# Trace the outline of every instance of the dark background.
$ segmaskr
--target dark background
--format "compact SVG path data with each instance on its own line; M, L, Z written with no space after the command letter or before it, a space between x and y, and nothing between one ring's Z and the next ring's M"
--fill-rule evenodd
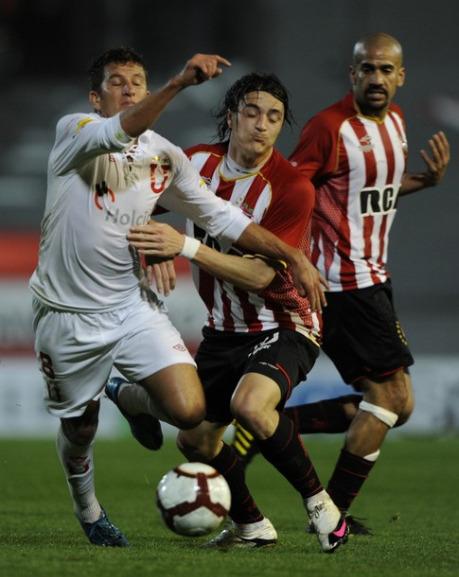
M459 174L456 155L459 148L459 3L454 1L336 0L309 1L293 0L170 0L166 2L139 0L0 0L0 127L0 230L38 231L44 203L47 156L52 145L56 120L64 113L88 110L86 69L93 58L108 47L124 44L141 51L149 64L152 88L158 87L195 52L221 53L234 64L219 80L182 92L166 111L155 129L181 147L212 139L215 124L211 116L228 86L241 75L252 70L275 72L289 89L297 125L285 128L278 147L287 155L293 148L301 127L310 115L342 97L348 86L348 69L353 44L363 33L385 31L397 37L404 47L407 82L395 98L406 114L410 149L409 170L422 170L423 164L418 153L433 132L443 129L451 142L451 164L442 185L400 200L399 212L392 230L389 263L394 279L397 308L415 353L457 355L459 334L458 259Z

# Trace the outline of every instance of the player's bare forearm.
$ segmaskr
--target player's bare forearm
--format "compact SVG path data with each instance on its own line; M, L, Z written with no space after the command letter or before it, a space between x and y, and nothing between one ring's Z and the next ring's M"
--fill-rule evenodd
M132 137L137 137L154 124L166 106L181 90L189 86L196 85L219 76L223 71L222 65L230 67L230 62L224 58L218 55L195 54L186 64L182 71L167 82L162 88L147 96L139 103L123 111L120 116L121 125L124 131Z
M420 150L420 154L426 166L426 171L419 173L407 173L403 175L400 189L399 196L405 196L413 193L428 187L436 186L443 178L450 160L450 150L449 143L444 133L440 131L432 136L429 142L430 154L424 150Z
M243 232L236 243L243 248L277 260L282 260L286 261L289 267L293 280L298 291L301 296L307 296L310 302L312 310L320 312L326 304L326 300L324 291L328 287L327 283L317 270L300 250L289 245L267 230L252 222Z
M239 256L223 254L202 244L192 259L194 263L214 276L223 280L230 282L243 290L258 291L267 287L275 276L275 270L260 258L244 258ZM132 228L128 236L129 243L142 254L147 255L147 261L152 255L156 257L172 257L180 254L184 245L185 236L166 223L152 222Z
M276 274L274 268L260 258L246 258L239 256L224 254L204 245L202 243L192 261L211 275L228 282L243 290L257 292L262 290L270 284Z

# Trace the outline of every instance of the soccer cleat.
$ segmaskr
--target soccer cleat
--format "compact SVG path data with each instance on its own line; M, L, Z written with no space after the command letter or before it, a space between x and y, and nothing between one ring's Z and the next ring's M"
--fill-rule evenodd
M358 536L372 536L373 534L372 530L362 522L365 520L354 517L355 516L350 515L346 515L345 519L349 529L349 536L357 535ZM306 531L311 534L315 534L316 531L312 522L309 522Z
M341 545L347 542L349 531L345 518L345 515L341 513L331 499L329 498L318 503L310 510L308 508L308 514L318 540L323 552L332 553Z
M231 526L224 529L213 539L202 546L206 548L212 548L225 550L232 548L259 548L273 546L277 544L277 532L269 519L265 518L262 521L250 524L237 524L232 521Z
M92 523L85 523L80 520L81 525L90 542L95 545L107 547L125 547L129 546L129 542L122 532L114 525L109 520L104 510L102 509L101 514L98 520Z
M129 424L133 436L142 446L150 450L156 451L163 445L163 436L160 421L155 417L147 413L143 413L133 416L126 413L120 406L118 402L118 397L120 386L128 382L120 377L111 377L108 381L105 387L106 396L116 405Z

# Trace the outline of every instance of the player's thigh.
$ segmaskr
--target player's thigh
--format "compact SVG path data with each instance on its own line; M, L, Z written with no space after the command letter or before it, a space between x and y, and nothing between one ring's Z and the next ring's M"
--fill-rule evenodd
M177 363L166 367L139 382L148 392L157 407L172 419L177 426L181 426L182 421L183 426L189 428L188 420L200 422L204 416L205 404L204 392L194 365Z
M258 343L252 345L250 349L246 351L246 360L241 378L238 384L238 394L247 401L256 402L256 397L250 393L250 383L256 387L259 395L269 403L278 398L277 405L283 406L291 394L293 388L306 379L316 360L320 350L317 345L300 333L290 330L281 329L271 333L266 337L260 336Z
M231 413L238 418L246 414L249 419L251 414L256 413L264 413L275 409L280 403L282 396L281 389L276 381L266 375L254 372L250 372L243 375L236 388L231 399Z
M99 398L112 369L111 347L101 339L98 324L91 315L82 315L57 311L41 306L39 310L35 307L35 347L37 356L45 382L45 402L50 413L61 418L72 418L81 416L90 402Z
M168 367L174 365L189 365L196 368L194 360L186 347L180 334L173 325L165 311L157 307L153 307L145 301L140 301L123 323L123 335L114 350L114 363L118 370L131 382L140 382Z

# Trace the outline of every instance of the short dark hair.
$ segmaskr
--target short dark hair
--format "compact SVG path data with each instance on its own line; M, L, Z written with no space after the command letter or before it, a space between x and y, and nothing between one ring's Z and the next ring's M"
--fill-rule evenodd
M144 59L142 55L141 55L131 48L127 47L120 47L118 48L112 48L107 50L94 60L88 71L90 82L90 89L99 92L104 78L104 74L105 66L111 63L123 64L132 62L140 65L144 69L147 80L148 76Z
M217 133L219 140L223 142L229 138L230 132L227 122L227 111L237 112L240 102L244 100L245 95L251 92L262 91L267 92L283 103L284 107L284 121L290 125L293 120L293 116L289 106L289 95L287 90L276 75L271 73L251 73L242 77L233 84L227 91L221 108L216 112L215 116L218 122L217 127Z

